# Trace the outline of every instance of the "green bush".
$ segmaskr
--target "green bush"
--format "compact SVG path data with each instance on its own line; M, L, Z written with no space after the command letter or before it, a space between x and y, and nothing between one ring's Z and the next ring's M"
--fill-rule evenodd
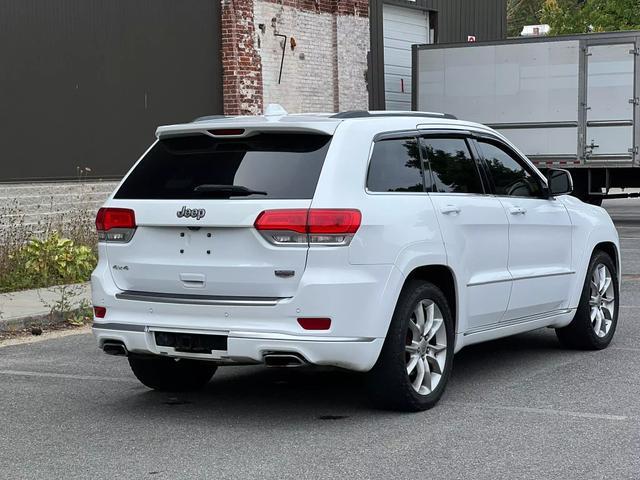
M45 287L63 284L83 282L89 280L90 275L96 264L96 256L92 248L84 245L79 245L70 239L62 237L56 230L43 239L33 238L8 255L8 264L0 279L0 292L14 291L24 289Z

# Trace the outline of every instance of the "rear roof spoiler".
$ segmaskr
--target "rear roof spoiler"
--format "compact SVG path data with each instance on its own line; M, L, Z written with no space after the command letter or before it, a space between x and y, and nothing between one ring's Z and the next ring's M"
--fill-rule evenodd
M211 121L203 121L195 123L163 126L159 127L156 131L156 136L158 139L162 138L195 134L211 135L210 130L227 129L241 129L245 132L241 135L234 135L234 137L245 137L259 132L270 131L268 132L297 133L312 133L328 135L333 135L337 127L340 122L335 120L325 122L321 121L303 122L278 122L258 121L254 118L249 121L220 122L215 120Z

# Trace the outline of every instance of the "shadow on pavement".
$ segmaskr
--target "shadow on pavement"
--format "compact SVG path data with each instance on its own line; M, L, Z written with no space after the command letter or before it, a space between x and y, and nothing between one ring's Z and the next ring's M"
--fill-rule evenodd
M143 415L147 417L162 416L170 412L182 412L193 418L211 417L224 422L237 421L261 421L271 424L292 419L314 421L340 421L364 413L366 418L372 419L371 414L375 412L383 417L398 414L374 410L368 401L365 387L366 375L331 368L267 368L259 367L228 367L220 368L209 385L203 391L183 393L167 393L144 390L142 386L136 386L118 396L116 408L119 414ZM538 365L547 361L552 366L556 357L567 355L567 351L560 347L552 331L542 330L464 348L455 358L454 371L445 398L455 396L455 391L469 383L500 382L506 371L512 372L515 364L525 369L531 364Z

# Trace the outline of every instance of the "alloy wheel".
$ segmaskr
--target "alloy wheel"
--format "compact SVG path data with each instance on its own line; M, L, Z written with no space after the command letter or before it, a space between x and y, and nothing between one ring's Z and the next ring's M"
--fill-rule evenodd
M598 263L593 272L590 284L590 317L592 326L595 332L598 337L605 337L609 332L613 321L615 310L615 292L611 273L606 265Z
M407 330L405 347L406 369L410 381L415 391L422 395L426 395L432 392L439 384L445 367L447 351L447 334L444 320L441 310L432 300L421 300L414 309L409 320L409 325Z

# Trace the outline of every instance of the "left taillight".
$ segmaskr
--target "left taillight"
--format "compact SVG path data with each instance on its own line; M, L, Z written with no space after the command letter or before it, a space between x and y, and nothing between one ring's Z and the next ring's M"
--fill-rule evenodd
M135 213L132 209L106 207L98 210L95 223L98 234L98 240L101 241L117 243L125 243L129 242L135 233L136 227Z

